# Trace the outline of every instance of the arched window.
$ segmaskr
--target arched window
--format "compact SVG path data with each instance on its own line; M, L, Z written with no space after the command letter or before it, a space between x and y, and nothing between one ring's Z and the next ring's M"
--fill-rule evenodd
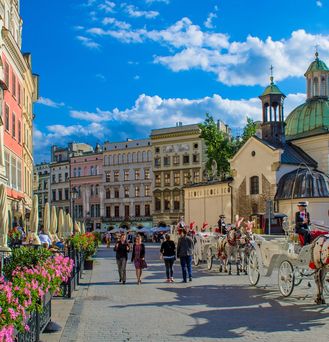
M250 178L250 194L252 195L259 194L259 178L258 176L254 176Z
M141 153L142 152L138 151L137 156L137 162L141 162L142 161L141 158Z
M113 165L113 157L114 156L110 155L109 160L109 164L107 165Z
M137 156L136 152L133 152L133 162L137 162Z
M81 175L81 167L79 167L78 170L78 177L82 176Z
M93 175L94 173L94 168L92 165L90 168L90 175Z
M310 98L312 96L311 91L312 87L311 86L311 78L308 78L307 81L307 97Z
M117 163L117 155L114 155L113 158L113 164L116 165Z
M147 161L147 156L146 151L143 151L142 154L142 161L145 162Z
M131 153L128 153L128 163L132 162L132 160Z
M326 96L326 80L324 76L321 77L321 82L320 95L322 96Z
M122 164L122 158L121 154L118 154L118 164Z
M74 168L73 176L76 177L77 177L77 170L78 169Z
M319 96L319 84L318 79L316 76L313 80L313 96Z
M122 154L122 161L125 165L126 161L126 154L124 154L126 153Z

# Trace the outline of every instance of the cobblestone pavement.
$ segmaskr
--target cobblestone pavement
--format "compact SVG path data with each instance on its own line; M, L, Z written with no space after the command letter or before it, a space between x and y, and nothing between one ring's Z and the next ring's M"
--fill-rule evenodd
M313 340L317 342L328 341L329 331L329 306L316 306L313 301L314 286L308 288L306 280L295 290L292 296L286 299L281 298L277 286L277 275L262 280L258 288L250 288L247 276L225 275L214 271L208 272L204 265L195 267L193 281L186 284L180 282L180 270L177 262L175 267L176 283L168 284L164 282L164 267L159 258L159 245L147 245L146 256L149 267L144 273L142 286L136 284L133 265L128 262L128 278L126 286L119 284L113 250L100 247L89 284L82 286L65 327L61 338L61 342L78 341L157 341L233 341L309 341Z

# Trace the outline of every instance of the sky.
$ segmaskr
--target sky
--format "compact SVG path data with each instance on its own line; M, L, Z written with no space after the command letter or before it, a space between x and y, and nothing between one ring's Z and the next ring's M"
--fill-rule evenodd
M258 97L269 82L270 68L273 64L274 81L285 94L285 117L294 108L305 101L305 71L314 58L314 53L318 48L320 58L329 64L329 0L279 0L275 1L247 0L88 0L21 0L21 15L23 19L23 51L32 53L33 72L40 75L39 99L34 108L34 154L36 162L49 161L51 144L63 146L69 142L85 142L93 145L107 141L115 142L149 137L151 129L175 126L177 121L187 124L204 122L206 112L232 126L234 132L239 132L245 124L247 116L259 121L261 117L261 104Z

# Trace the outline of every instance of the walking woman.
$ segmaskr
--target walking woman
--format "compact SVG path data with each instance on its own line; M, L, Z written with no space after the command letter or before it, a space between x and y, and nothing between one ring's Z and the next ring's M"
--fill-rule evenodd
M119 281L120 283L125 284L126 282L126 266L128 255L128 251L129 253L130 249L129 245L126 240L126 234L122 234L120 235L120 239L115 245L114 250L116 253L116 258L120 280Z
M142 269L147 267L145 260L145 247L143 243L142 244L141 236L137 235L133 246L132 255L131 261L135 263L134 264L136 271L137 283L141 285L141 281Z
M164 261L166 269L167 282L174 282L173 275L173 265L176 258L176 247L174 242L170 239L170 235L166 233L165 240L162 244L160 250L160 252Z

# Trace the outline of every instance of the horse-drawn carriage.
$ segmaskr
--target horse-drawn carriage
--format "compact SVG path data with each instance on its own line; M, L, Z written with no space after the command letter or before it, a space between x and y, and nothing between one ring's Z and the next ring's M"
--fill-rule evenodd
M194 242L193 259L195 266L199 265L199 263L204 261L207 260L207 257L210 251L211 254L217 244L218 238L219 238L219 234L215 232L197 232L194 236Z
M318 235L311 244L303 246L299 243L298 235L294 234L294 229L285 220L283 227L285 233L285 237L267 239L258 235L254 235L254 240L251 242L253 247L250 253L248 265L248 275L251 285L256 286L262 276L271 276L273 270L278 269L278 284L281 294L286 297L291 295L295 286L299 285L303 279L309 278L314 276L318 290L316 302L319 304L324 303L323 291L329 295L329 280L328 276L329 266L329 235Z

